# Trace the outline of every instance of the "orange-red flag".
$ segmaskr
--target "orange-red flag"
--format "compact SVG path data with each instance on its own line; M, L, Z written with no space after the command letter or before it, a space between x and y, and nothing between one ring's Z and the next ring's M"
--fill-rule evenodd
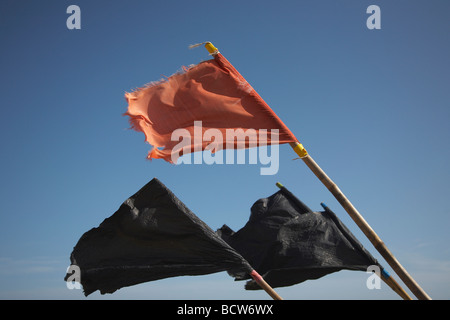
M152 83L131 93L126 93L125 97L128 103L128 109L125 115L129 116L132 128L145 134L146 141L154 147L148 154L148 159L161 158L170 162L175 162L179 155L198 151L209 150L213 152L224 149L246 148L264 145L289 143L298 141L292 133L237 70L232 66L222 54L215 52L214 58L197 64L156 83ZM189 134L191 138L187 146L180 143L180 135L172 135L176 129L183 129L183 134ZM235 136L227 134L227 129L242 130L247 134L240 136L241 141L237 141ZM208 129L213 129L212 134L215 138L212 142L211 130L207 136L203 136Z

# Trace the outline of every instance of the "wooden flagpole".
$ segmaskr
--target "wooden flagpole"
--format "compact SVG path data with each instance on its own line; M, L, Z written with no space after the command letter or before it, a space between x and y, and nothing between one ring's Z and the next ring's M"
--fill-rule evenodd
M385 245L374 231L357 210L337 186L326 174L311 157L300 143L294 142L290 144L293 149L317 177L322 182L338 201L383 257L402 280L418 299L431 300L431 299L427 294L407 272ZM214 55L218 53L218 49L210 42L206 42L192 46L193 47L204 44L206 48L211 55Z
M380 276L383 281L395 292L401 297L405 300L412 300L412 299L404 289L399 285L395 279L391 276L383 269Z
M425 300L432 300L428 295L407 272L387 247L358 211L338 187L319 166L311 157L300 143L296 142L290 144L293 149L316 176L333 195L367 237L378 251L402 280L405 284L418 299Z
M257 284L263 289L275 300L283 300L274 290L263 278L259 273L254 270L250 273L250 274Z

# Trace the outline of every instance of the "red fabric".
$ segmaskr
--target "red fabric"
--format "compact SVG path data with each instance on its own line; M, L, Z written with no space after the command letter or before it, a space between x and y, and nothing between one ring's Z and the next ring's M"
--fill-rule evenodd
M227 148L226 129L255 129L258 134L260 129L267 129L267 143L271 143L270 129L279 129L278 144L298 141L295 137L257 93L239 73L219 52L214 58L187 69L157 83L152 84L125 95L128 105L128 109L125 115L129 116L132 128L145 134L146 140L155 148L148 154L148 158L162 158L171 163L171 152L181 152L173 149L182 140L171 141L172 132L177 129L183 128L189 131L192 137L190 152L204 150L212 142L208 141L194 141L194 121L202 121L202 133L211 128L217 129L222 133L223 143L214 147L216 151ZM244 143L246 148L253 146L258 142L258 135L254 135ZM238 144L232 142L234 149Z

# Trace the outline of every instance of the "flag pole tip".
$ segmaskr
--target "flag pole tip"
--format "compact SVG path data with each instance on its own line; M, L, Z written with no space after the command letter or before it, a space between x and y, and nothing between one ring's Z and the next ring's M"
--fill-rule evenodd
M204 45L207 50L210 54L211 55L215 55L220 52L218 50L211 42L207 41L208 42L205 42L189 45L189 49L197 48L198 47Z
M210 54L216 54L218 53L218 49L210 42L206 42L205 44L205 48L207 49Z

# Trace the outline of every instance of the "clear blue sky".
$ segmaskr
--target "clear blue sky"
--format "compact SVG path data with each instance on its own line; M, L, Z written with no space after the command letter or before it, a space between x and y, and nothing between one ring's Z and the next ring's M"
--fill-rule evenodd
M325 202L388 270L392 271L334 198L287 145L280 146L280 168L275 176L260 176L260 165L172 165L160 160L146 161L146 155L150 148L142 134L128 129L124 93L176 71L183 65L189 65L209 58L204 48L189 50L187 45L210 40L246 78L300 140L318 163L339 186L417 282L435 299L450 299L449 205L450 71L449 13L450 1L249 1L23 1L1 0L0 5L1 174L0 187L0 299L85 299L81 290L68 290L63 280L72 249L82 234L114 213L123 201L154 177L159 178L195 213L215 230L225 223L237 231L247 221L253 202L276 192L275 182L280 181L312 209L321 211L320 202ZM111 295L92 294L87 299L270 299L264 292L248 292L224 272L207 276L173 278L122 289ZM277 291L284 299L399 299L384 283L380 290L367 290L366 285L367 273L345 271ZM373 3L381 7L381 30L368 30L366 8ZM68 30L66 9L71 3L81 7L81 30Z

